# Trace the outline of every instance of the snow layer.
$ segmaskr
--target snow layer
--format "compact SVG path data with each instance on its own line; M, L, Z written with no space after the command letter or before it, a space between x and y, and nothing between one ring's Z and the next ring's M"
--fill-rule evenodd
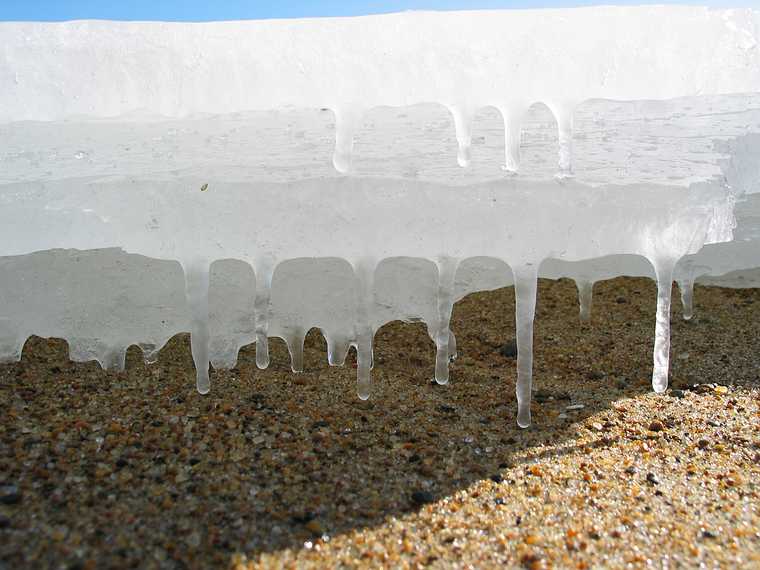
M258 366L268 366L267 338L277 335L288 342L294 371L302 370L302 338L315 326L327 337L329 363L341 365L350 346L357 348L359 397L370 397L374 331L390 320L424 321L436 346L435 379L445 384L457 344L449 323L453 302L472 291L516 284L518 424L529 425L536 278L570 276L578 282L581 318L589 319L594 281L622 274L654 276L659 283L652 386L659 392L667 387L671 282L676 278L688 305L695 277L729 275L729 284L740 284L733 272L757 267L760 173L760 13L751 10L717 11L699 8L604 8L551 11L416 13L363 18L198 24L85 22L0 24L0 265L0 357L17 359L29 334L67 338L73 358L121 368L128 345L141 345L148 359L176 332L190 331L199 391L210 389L209 366L234 366L240 346L255 341Z

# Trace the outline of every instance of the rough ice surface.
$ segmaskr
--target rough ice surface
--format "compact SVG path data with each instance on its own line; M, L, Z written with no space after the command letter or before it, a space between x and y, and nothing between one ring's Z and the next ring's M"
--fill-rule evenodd
M579 319L593 319L593 283L620 275L645 275L658 283L652 382L656 392L667 389L672 282L679 283L685 318L690 318L694 280L737 287L760 285L760 11L676 7L592 8L572 10L420 13L355 18L195 24L89 22L0 23L0 358L17 360L29 334L67 339L72 360L96 360L106 367L123 368L127 347L138 344L149 361L175 333L190 332L199 392L214 388L210 368L234 367L240 347L255 342L257 366L268 366L268 338L285 339L295 373L303 369L303 337L316 326L326 338L330 365L342 365L351 346L357 351L357 395L370 398L374 332L390 320L424 321L437 352L431 377L445 385L457 348L450 321L453 304L470 292L515 285L516 300L518 424L530 425L533 326L538 278L574 278L579 291Z

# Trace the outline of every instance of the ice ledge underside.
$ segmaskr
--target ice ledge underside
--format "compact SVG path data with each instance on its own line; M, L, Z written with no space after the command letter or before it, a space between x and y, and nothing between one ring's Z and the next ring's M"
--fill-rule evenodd
M375 274L378 264L386 258L408 256L432 260L438 268L437 317L428 325L437 347L436 380L448 382L448 361L455 351L449 321L455 297L454 275L464 259L485 255L505 260L512 269L515 284L518 354L518 422L525 427L530 423L533 321L539 265L548 257L578 260L614 254L638 254L650 260L659 285L653 384L657 392L666 389L669 360L670 289L676 263L685 255L696 253L703 245L732 239L734 197L720 180L683 187L633 186L588 187L576 182L536 181L510 179L465 187L451 187L417 181L352 177L326 180L308 180L287 184L236 184L219 181L181 180L159 183L130 179L5 184L0 219L6 237L1 254L10 255L63 247L86 249L120 246L148 257L179 260L183 268L191 317L191 344L201 393L210 390L208 367L211 357L209 314L209 278L211 265L216 259L235 258L249 263L257 277L254 316L258 365L267 367L272 275L280 262L298 258L341 257L351 265L356 310L350 327L344 327L342 342L356 346L358 358L358 394L369 398L373 339L377 326L375 315Z

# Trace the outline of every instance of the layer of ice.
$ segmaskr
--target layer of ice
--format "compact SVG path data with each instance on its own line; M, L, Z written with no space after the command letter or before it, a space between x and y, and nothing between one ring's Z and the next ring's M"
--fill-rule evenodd
M357 348L357 392L362 399L371 395L372 344L375 331L390 320L424 321L436 348L435 380L445 384L457 342L449 324L453 302L474 291L515 284L518 355L518 423L529 425L536 277L571 277L578 283L581 319L591 317L593 282L619 275L648 275L659 282L652 385L658 392L667 388L671 283L675 277L689 306L694 279L702 277L742 286L735 272L758 267L760 164L760 13L751 10L717 11L698 8L609 8L551 11L420 13L349 19L191 24L80 22L57 24L0 24L0 293L0 358L18 358L29 334L66 338L73 358L121 368L128 345L141 345L149 361L173 334L190 330L199 391L210 389L209 367L233 367L240 347L255 341L257 365L268 366L268 337L286 340L295 372L303 369L302 339L315 326L327 337L329 364L342 365L350 346Z

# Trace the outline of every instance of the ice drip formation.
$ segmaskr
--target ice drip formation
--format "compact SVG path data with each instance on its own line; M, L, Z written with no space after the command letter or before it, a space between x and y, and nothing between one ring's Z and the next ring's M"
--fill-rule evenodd
M595 7L569 10L410 13L352 18L199 23L130 22L0 23L0 357L17 360L29 334L65 338L73 360L98 360L103 366L123 368L127 346L138 344L150 361L173 334L189 330L199 392L210 390L209 367L234 367L240 347L255 341L257 366L267 367L269 337L285 339L295 373L303 369L303 340L310 328L319 327L327 342L329 364L342 365L351 346L357 351L357 395L370 398L373 337L382 325L393 320L424 321L436 348L434 379L445 385L457 344L449 323L454 302L471 292L514 285L516 301L518 424L530 425L533 327L538 277L574 279L578 285L581 319L590 319L594 281L621 275L648 275L657 280L657 305L652 382L658 393L667 389L672 283L680 285L685 319L690 317L695 279L731 286L755 286L760 259L760 11L684 7Z

